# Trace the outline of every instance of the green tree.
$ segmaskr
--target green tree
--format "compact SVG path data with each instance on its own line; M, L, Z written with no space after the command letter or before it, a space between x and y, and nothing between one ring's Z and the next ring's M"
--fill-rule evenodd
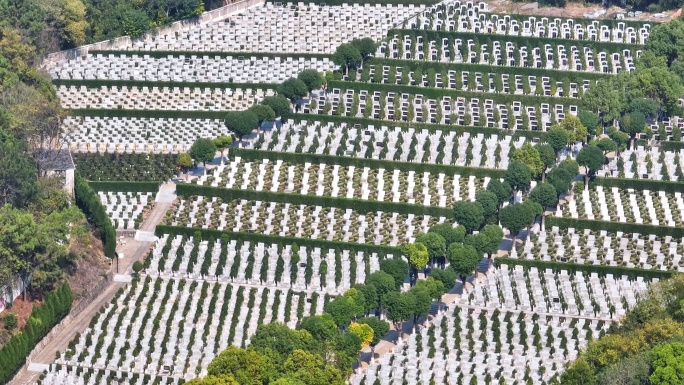
M214 143L211 139L205 138L198 138L193 144L190 149L189 154L196 162L202 162L204 166L208 161L212 161L215 157L216 151L216 147ZM206 173L206 167L204 172Z
M290 115L291 111L291 106L287 98L280 96L266 96L261 102L261 104L269 106L274 112L276 117L281 117L281 119L286 119Z
M377 345L382 339L382 338L388 334L390 330L390 326L387 322L376 317L365 317L357 320L357 323L361 324L365 324L371 327L373 331L373 338L369 345L373 346Z
M505 182L512 188L512 192L513 196L519 191L523 192L528 190L530 186L532 175L530 168L526 164L518 161L513 160L509 165L504 177Z
M134 38L142 36L150 30L150 20L147 14L142 10L131 8L125 8L120 15L120 23L123 34Z
M633 148L636 135L643 132L646 125L645 117L642 113L638 112L634 112L623 115L620 119L620 130L626 133L630 136L631 143L630 147Z
M370 325L356 322L349 325L348 332L356 335L361 341L361 346L362 348L370 345L374 338L374 330Z
M188 385L240 385L235 379L232 375L228 375L216 376L209 375L202 378L196 378L184 384Z
M549 144L540 144L536 146L536 147L543 165L542 176L542 180L546 179L545 178L546 171L552 168L556 163L556 154L554 148Z
M289 78L283 82L280 86L278 90L279 94L290 100L290 102L294 103L299 100L305 97L308 93L307 85L301 80L297 78Z
M559 196L562 194L567 193L570 189L572 181L574 178L566 168L560 167L556 167L549 172L546 182L552 185Z
M229 111L224 118L224 124L227 129L237 135L240 141L242 141L243 136L250 134L258 127L259 122L258 117L254 112L248 110L246 111Z
M393 258L391 259L387 258L380 261L380 271L384 272L390 275L393 279L395 288L399 289L406 279L407 275L409 271L409 264L402 259L398 258Z
M574 362L572 366L563 373L560 378L560 383L564 385L596 385L595 374L589 365L583 359L579 359Z
M468 245L474 247L479 255L483 255L483 254L487 253L488 248L489 244L489 240L483 232L480 232L476 234L468 234L464 241L464 245Z
M229 148L232 144L232 137L227 135L221 135L213 140L215 147L220 151L221 155L221 165L225 164L224 163L224 151ZM179 158L180 160L180 155Z
M553 126L548 133L547 138L549 145L553 148L556 155L563 149L567 147L569 141L568 134L565 130L558 126Z
M543 208L555 206L558 201L558 195L556 191L554 186L550 183L545 182L541 182L536 185L530 192L528 198L540 204Z
M363 296L365 300L364 303L364 312L366 315L380 307L380 299L378 295L377 290L373 284L367 283L369 284L357 284L352 287L359 291Z
M426 246L427 248L429 259L432 260L445 256L447 244L445 238L441 235L435 232L429 232L427 233L421 233L417 235L415 239L417 243L420 243Z
M622 151L627 148L627 144L629 144L630 140L630 135L625 132L620 131L612 127L608 129L608 134L609 138L615 142L618 148L618 151Z
M678 108L677 101L684 91L681 80L678 75L670 71L664 67L650 67L648 68L638 68L629 78L629 86L636 95L652 99L659 105L662 105L669 115L677 112Z
M599 115L602 123L607 124L611 124L613 120L617 119L626 108L626 102L624 92L620 91L624 88L612 79L602 79L590 88L583 94L582 101L582 107Z
M579 165L584 166L586 170L585 175L585 183L588 187L589 178L593 176L605 163L605 156L601 150L601 149L594 145L590 145L582 148L577 156L577 161Z
M142 262L138 261L135 261L132 266L132 269L135 275L137 276L143 268L143 266Z
M580 122L583 126L587 128L588 133L591 135L596 135L598 129L601 123L600 118L596 113L591 111L585 110L581 110L577 116Z
M255 333L250 339L250 348L260 353L265 353L278 361L282 361L296 349L310 350L314 350L316 343L310 333L305 330L294 330L281 323L273 322L268 324L259 325ZM208 373L218 375L225 373L217 367L213 372L211 364L208 369Z
M458 223L466 228L467 233L472 233L472 231L479 229L484 221L484 211L482 206L479 202L459 201L453 205L454 218Z
M658 113L659 107L657 103L653 99L647 98L635 98L630 101L628 109L629 113L639 113L643 114L646 118L651 118L655 117Z
M606 154L610 152L617 151L617 145L612 139L604 137L599 140L595 145L599 148Z
M414 323L416 323L419 317L423 317L429 315L430 308L432 303L432 297L428 291L424 286L415 286L409 290L408 294L413 297L412 300L413 308L411 309L414 317ZM421 283L425 281L419 281Z
M428 248L423 244L419 242L405 244L402 248L402 252L408 257L409 263L412 268L414 272L424 269L429 261L429 255Z
M321 89L323 82L323 77L321 73L314 69L307 69L300 72L297 77L300 80L305 84L309 94L311 91Z
M337 326L333 317L329 313L324 313L321 315L315 315L303 318L297 326L297 330L306 330L318 343L333 340L338 333Z
M508 229L513 238L514 242L518 233L529 224L530 220L533 216L528 207L520 203L509 205L503 208L500 213L500 218L501 224L504 228Z
M239 384L260 385L268 382L268 379L274 376L276 372L275 365L269 357L260 354L255 351L238 348L233 346L230 346L218 355L210 364L208 370L208 375L219 377L229 375L233 376Z
M485 223L496 223L498 222L497 218L498 214L499 202L497 195L493 192L485 190L478 190L475 195L475 200L482 206Z
M485 226L481 232L483 234L487 237L488 242L486 246L485 253L490 257L498 252L501 243L503 239L504 235L503 230L497 225L491 224Z
M390 292L397 291L396 284L394 278L390 275L382 271L376 271L367 276L366 284L375 287L377 295L380 301L379 303L381 307L384 306L383 299L386 294Z
M445 239L445 244L447 248L451 243L462 242L464 239L466 231L463 226L459 226L455 227L448 223L442 223L440 224L434 225L429 228L428 233L436 233L440 235Z
M10 135L5 133L0 128L0 162L3 166L0 169L0 203L5 204L11 204L16 207L24 207L34 200L38 192L38 186L36 182L37 170L28 154L26 145L21 141L16 139Z
M361 59L361 63L363 66L363 61L365 61L370 55L374 54L377 48L377 45L373 39L369 38L364 38L360 39L355 39L350 42L351 45L355 47L358 51L360 55Z
M274 110L270 106L263 104L256 104L252 106L246 111L250 111L256 115L257 119L257 128L259 128L263 122L274 121L276 117Z
M450 262L450 266L465 284L466 279L474 272L478 264L481 260L482 256L477 254L477 250L472 246L455 243L450 246L448 252L448 258Z
M362 59L361 55L359 51L354 45L350 44L340 44L337 48L332 58L333 63L345 69L345 73L347 76L349 72L349 68L355 68L356 66Z
M389 321L393 323L394 327L400 334L402 329L403 322L408 320L412 313L412 309L414 308L414 296L413 296L407 292L401 293L393 291L384 295L382 299L383 303L384 303L386 316Z
M447 292L454 286L457 277L456 273L451 266L444 269L431 269L429 276L430 277L441 282Z
M680 384L684 383L684 343L667 343L655 347L651 351L649 355L653 372L650 377L650 383L653 385L661 385Z
M533 178L536 178L540 176L544 170L544 164L541 159L540 155L537 149L528 142L525 142L520 148L516 149L513 153L512 160L525 164L529 169Z
M502 204L509 201L511 197L512 192L512 188L507 182L496 179L491 179L488 184L486 190L494 193L497 197L498 205L497 209L501 207Z

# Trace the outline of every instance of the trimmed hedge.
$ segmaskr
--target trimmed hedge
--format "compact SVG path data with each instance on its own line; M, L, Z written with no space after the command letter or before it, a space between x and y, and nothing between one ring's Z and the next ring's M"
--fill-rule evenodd
M432 98L436 99L446 97L456 98L458 97L484 99L490 99L499 104L511 104L517 101L522 103L527 106L536 105L547 103L551 105L562 105L566 107L573 105L578 106L579 110L580 99L559 97L519 95L499 93L489 93L477 91L458 91L450 89L435 88L404 85L397 85L373 83L342 81L329 81L327 89L338 88L342 90L352 89L358 92L362 90L400 93L405 93L414 95L419 94L426 98Z
M53 79L54 86L84 86L88 88L117 87L136 87L140 88L144 87L171 88L183 88L187 87L191 88L212 89L247 89L245 88L253 89L276 90L281 85L270 83L239 83L229 82L225 83L211 82L185 82L163 81L125 80L91 79Z
M424 215L451 218L453 213L451 208L431 207L406 203L384 202L358 199L324 196L306 195L291 193L279 193L267 191L260 191L222 188L189 184L179 184L176 189L177 195L185 197L196 196L219 197L224 200L232 200L241 199L253 201L259 201L296 204L300 205L330 207L334 207L342 209L351 209L360 213L376 212L380 211L390 213Z
M684 141L661 141L659 146L661 150L666 151L678 151L682 149L684 149Z
M123 56L128 57L135 56L155 58L178 57L195 57L199 58L208 57L213 58L218 57L222 58L231 57L244 57L244 60L251 60L252 56L258 59L265 58L274 58L278 57L283 58L304 58L308 59L317 58L329 58L333 55L320 53L279 53L257 52L234 52L212 51L153 51L131 50L91 50L87 53L91 55L116 56Z
M442 38L455 39L460 39L466 41L470 39L479 41L488 37L502 42L503 47L507 41L512 42L519 46L529 44L533 46L543 47L546 43L557 46L562 45L568 48L572 46L589 47L609 53L622 53L622 50L627 49L634 53L637 49L641 49L641 46L632 44L605 42L582 40L581 41L569 39L553 38L542 38L531 36L500 35L494 34L489 35L485 34L479 34L468 32L456 32L429 30L410 29L393 29L388 31L387 36L391 37L395 34L399 36L410 35L423 35L429 40L441 41Z
M483 64L453 63L446 63L430 61L418 61L384 58L371 58L363 64L393 66L407 68L412 71L419 67L425 74L429 68L434 69L437 74L443 70L447 71L452 70L458 71L487 73L547 77L555 80L565 78L572 82L582 83L584 79L593 80L598 80L613 76L608 74L564 70L548 69L540 69L528 67L487 65Z
M612 187L617 187L621 189L647 190L656 191L664 191L668 193L684 192L684 183L673 181L662 181L646 179L614 178L596 177L590 184L591 189L597 186Z
M323 249L349 250L352 252L376 253L383 256L388 254L397 255L402 255L400 248L386 245L362 244L306 238L288 237L253 233L235 232L174 226L162 225L158 225L155 230L155 235L160 236L164 234L192 236L197 232L201 233L202 240L215 240L220 239L223 235L227 235L231 239L253 242L258 242L270 244L290 244L295 243L300 246L305 246L309 248L317 247Z
M197 111L175 110L153 110L111 109L73 109L68 111L68 114L73 116L94 117L107 117L130 118L146 118L169 119L215 119L224 120L227 111Z
M613 233L619 231L625 233L652 234L659 236L671 236L677 238L684 237L684 228L680 228L663 226L657 226L642 224L602 221L583 219L567 218L563 218L552 216L546 216L546 227L555 226L562 228L589 229L595 231L605 231Z
M89 181L88 184L94 191L123 192L140 192L144 193L149 192L156 193L159 189L160 183L155 181L145 182L126 182L104 181Z
M642 27L645 24L649 24L653 27L661 22L649 21L628 20L624 19L620 20L616 19L600 19L596 20L583 18L573 18L553 16L545 16L550 20L560 19L562 23L569 20L586 25L597 20L599 25L606 25L612 28L616 27L620 23L624 23L627 27L631 26L638 29ZM511 14L498 14L500 17L509 16L514 20L521 22L523 21L527 21L531 15ZM538 20L542 17L536 16Z
M290 115L289 119L296 121L314 121L338 123L342 123L379 126L398 127L405 129L411 128L423 130L424 129L433 132L437 131L463 133L490 135L510 135L514 138L523 137L527 139L538 138L544 142L548 133L544 132L527 130L517 130L513 131L500 129L492 127L477 127L453 125L447 125L427 123L410 123L397 121L381 120L346 116L324 115L299 113Z
M68 283L64 283L61 287L46 295L42 304L33 308L28 322L23 327L22 331L12 337L0 350L0 383L4 384L8 383L24 364L26 359L33 349L44 336L70 312L73 300L73 296Z
M91 188L86 180L77 173L75 175L75 192L76 204L86 216L89 222L97 231L98 235L102 241L104 246L104 252L107 257L112 258L116 258L116 232L97 193Z
M494 263L497 268L501 265L518 266L522 266L526 269L534 267L538 269L550 269L556 272L564 270L572 273L581 272L584 274L590 274L595 273L602 277L611 274L617 277L626 276L633 281L637 277L642 277L650 280L654 278L663 279L671 278L673 272L665 271L641 269L618 266L592 265L586 264L569 263L545 261L499 257L494 260Z
M450 175L474 176L478 178L490 177L493 178L503 178L505 170L434 164L388 161L362 158L346 157L331 155L300 153L289 153L237 148L230 150L231 156L239 156L244 159L252 161L259 161L263 159L281 160L287 162L301 164L299 163L309 162L313 164L322 164L361 167L368 167L372 169L377 169L382 168L389 170L413 171L417 173L429 172L432 173L442 173Z

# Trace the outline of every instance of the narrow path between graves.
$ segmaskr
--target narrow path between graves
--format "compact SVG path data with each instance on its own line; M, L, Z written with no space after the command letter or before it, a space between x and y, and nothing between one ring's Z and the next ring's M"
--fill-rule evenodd
M32 352L26 366L21 369L9 383L11 385L22 385L33 384L40 373L28 370L33 363L33 368L52 363L55 359L56 352L63 352L76 334L81 332L87 328L94 314L105 304L112 300L119 289L125 287L125 283L112 280L99 296L93 300L91 304L73 318L69 317L64 320L61 327L57 326L46 338L53 338L46 344L39 344ZM175 196L175 184L164 184L160 189L156 202L152 211L140 228L142 232L153 232L155 228L163 219ZM134 252L119 259L119 271L123 274L131 274L133 262L143 259L154 242L149 240L128 240L125 245L119 244L117 249L135 250ZM115 264L111 267L115 270Z

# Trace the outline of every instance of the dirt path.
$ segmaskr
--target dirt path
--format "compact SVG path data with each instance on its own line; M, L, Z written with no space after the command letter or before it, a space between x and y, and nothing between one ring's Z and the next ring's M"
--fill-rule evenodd
M34 384L43 366L54 362L56 352L63 352L76 334L86 329L95 313L105 304L111 300L119 289L126 286L126 283L110 280L102 293L98 296L76 316L67 318L53 329L47 337L31 352L30 359L9 384L17 385ZM124 257L119 259L119 270L122 275L131 273L133 262L143 259L154 242L148 240L142 241L128 239L125 244L119 244L116 251L124 253ZM161 189L164 199L156 202L152 211L141 227L141 231L148 232L153 232L156 225L160 223L171 204L168 200L176 186L163 185Z

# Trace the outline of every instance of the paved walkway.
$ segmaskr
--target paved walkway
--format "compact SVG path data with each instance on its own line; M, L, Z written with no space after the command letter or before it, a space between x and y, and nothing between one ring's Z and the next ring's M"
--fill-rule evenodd
M125 287L128 283L122 282L110 281L108 287L79 314L64 323L61 332L57 333L51 341L42 347L36 347L32 353L33 360L28 363L32 368L39 368L43 365L52 363L55 359L56 352L62 352L67 349L68 344L77 333L81 332L87 328L93 316L101 307L112 299L120 288ZM125 244L117 245L117 251L125 250L123 257L118 260L120 273L130 275L132 271L132 266L134 262L142 259L147 255L149 248L153 245L153 241L146 240L140 241L128 238ZM172 184L164 184L160 189L160 193L156 196L161 199L156 202L152 211L139 230L143 232L154 232L155 227L162 221L166 212L171 205L170 199L176 186ZM9 384L14 385L34 384L39 373L30 371L24 366ZM112 268L117 268L115 263Z

